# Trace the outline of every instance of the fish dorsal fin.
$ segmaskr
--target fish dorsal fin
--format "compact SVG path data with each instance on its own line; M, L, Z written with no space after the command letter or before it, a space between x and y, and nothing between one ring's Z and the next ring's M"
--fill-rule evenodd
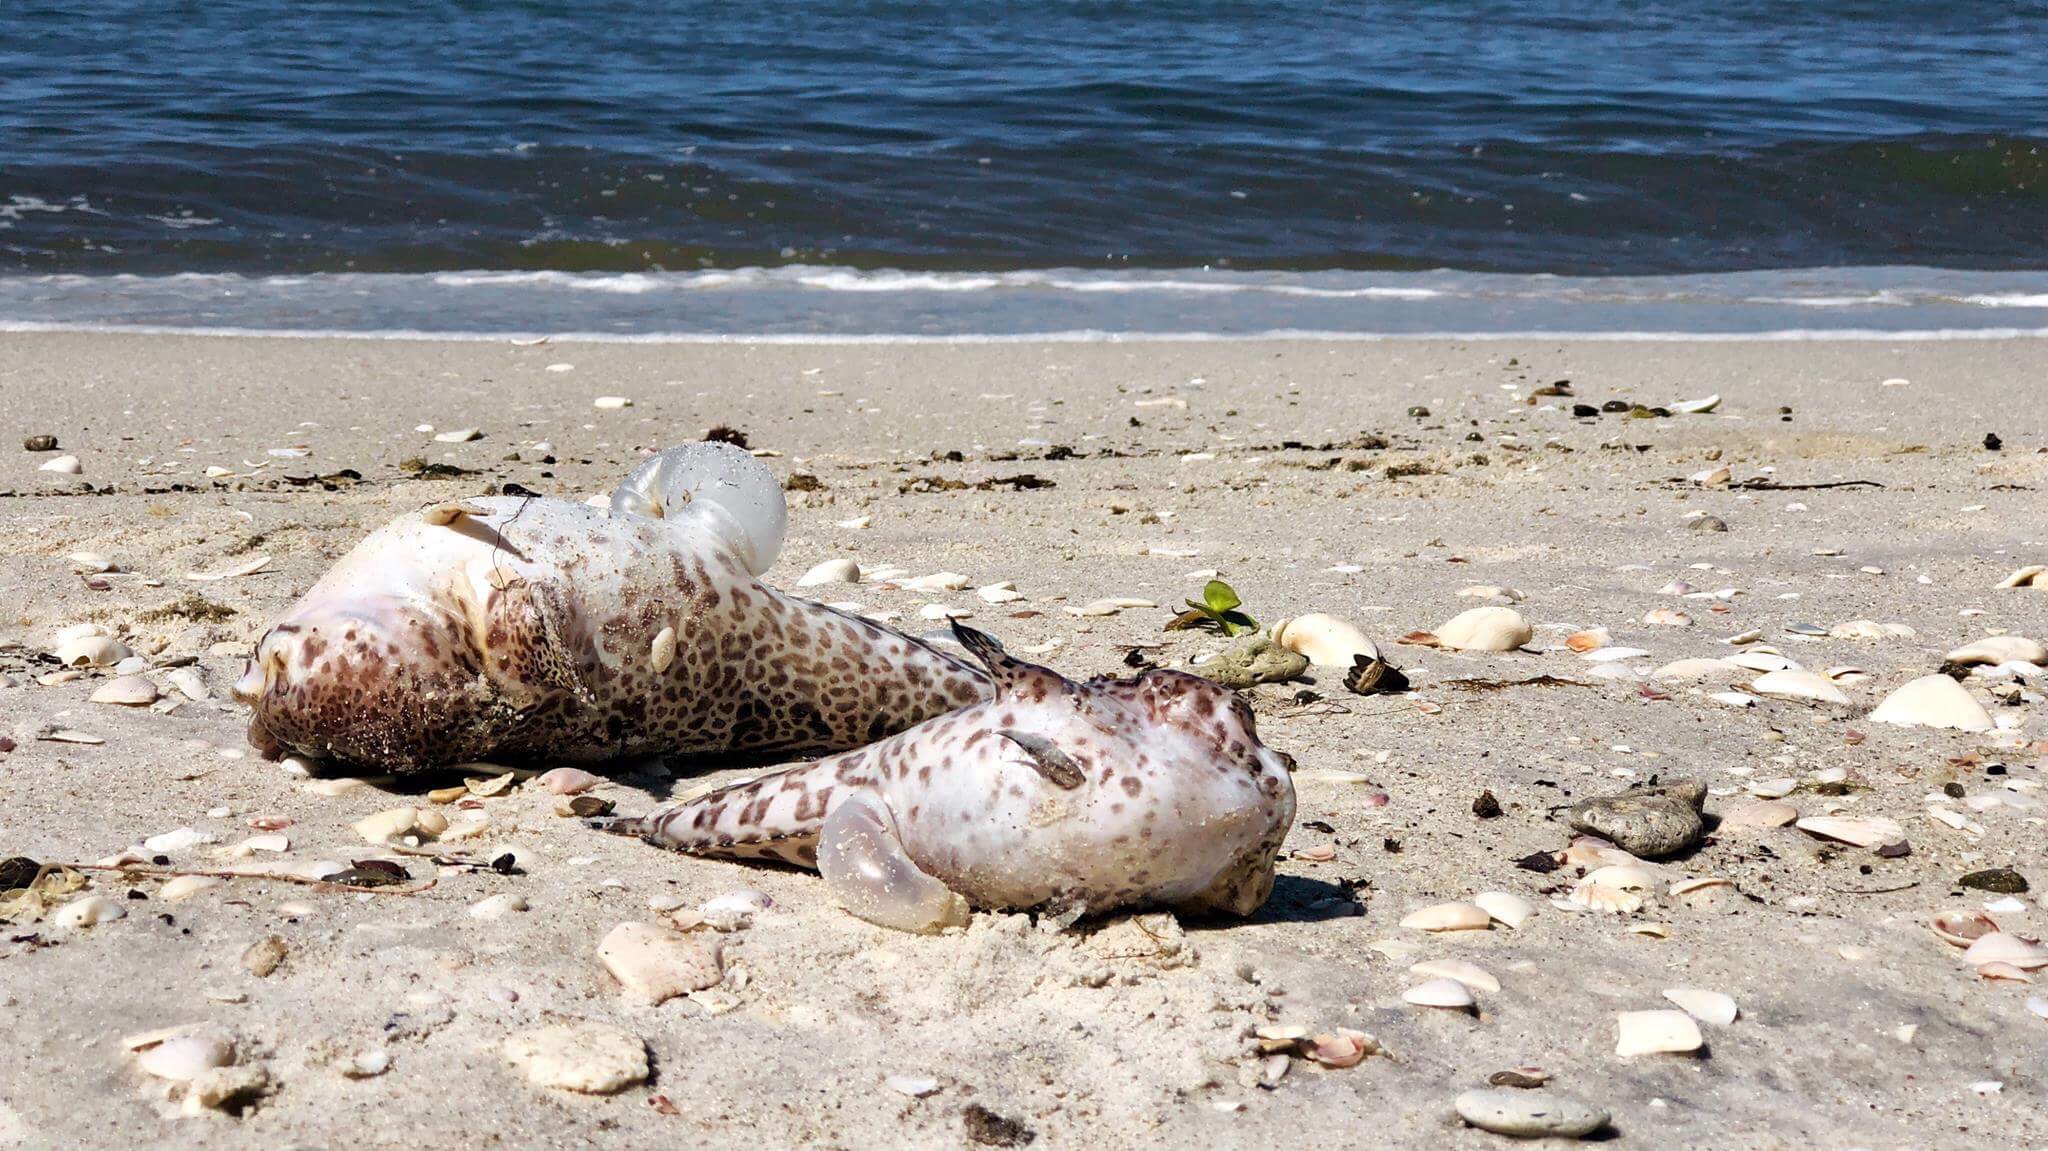
M990 636L953 620L952 625L954 636L963 647L983 663L994 685L996 700L1016 702L1040 702L1069 694L1074 686L1067 679L1051 669L1022 661L1008 655L997 641Z
M1049 783L1066 790L1077 788L1086 780L1085 774L1072 758L1046 738L1017 730L1003 729L996 733L1023 749L1035 768Z

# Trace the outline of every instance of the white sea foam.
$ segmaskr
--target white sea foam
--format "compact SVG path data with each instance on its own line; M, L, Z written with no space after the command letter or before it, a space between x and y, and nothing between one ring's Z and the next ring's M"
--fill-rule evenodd
M1975 295L1962 297L1963 302L1986 307L2009 308L2048 308L2048 293L2007 293Z
M574 273L559 271L482 271L433 274L432 282L445 288L535 286L638 295L656 291L793 288L832 292L877 293L968 293L1015 289L1037 289L1081 293L1135 294L1146 293L1221 294L1252 293L1320 299L1424 300L1447 295L1443 289L1407 286L1360 286L1326 287L1240 275L1211 279L1108 273L1019 271L995 273L915 272L796 266L680 273Z

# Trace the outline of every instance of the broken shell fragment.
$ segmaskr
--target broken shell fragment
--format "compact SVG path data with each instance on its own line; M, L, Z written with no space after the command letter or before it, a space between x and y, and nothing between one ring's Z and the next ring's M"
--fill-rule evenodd
M1946 675L1934 674L1913 680L1894 691L1873 710L1869 717L1870 721L1903 726L1934 727L1976 732L1991 730L1994 725L1988 713L1960 684Z
M1758 694L1780 698L1806 699L1835 704L1848 704L1850 698L1835 684L1823 676L1801 669L1789 668L1766 673L1752 683L1749 688Z
M1450 978L1434 978L1410 988L1402 992L1402 999L1409 1004L1420 1006L1470 1010L1476 1002L1471 990L1466 984Z
M82 464L77 456L67 454L55 457L39 465L38 470L48 472L72 475L82 474Z
M1411 912L1402 918L1399 925L1405 928L1433 932L1489 929L1493 917L1485 910L1471 903L1449 902L1434 905Z
M720 944L716 936L688 935L662 926L643 922L620 923L608 933L598 947L598 957L621 984L629 1000L655 1005L673 997L717 986L723 978Z
M1792 823L1798 819L1798 810L1790 804L1775 802L1759 802L1734 809L1722 817L1720 826L1742 828L1778 828Z
M1370 660L1379 658L1379 650L1357 627L1338 617L1324 613L1313 613L1279 622L1273 628L1273 639L1283 647L1307 657L1313 665L1350 668L1358 655Z
M1673 988L1663 991L1663 997L1677 1005L1695 1020L1719 1026L1725 1026L1733 1023L1738 1013L1737 1003L1726 994L1709 990L1690 988Z
M1533 638L1533 629L1526 619L1512 608L1489 606L1470 609L1454 617L1436 630L1434 634L1441 645L1452 649L1498 652L1511 651L1528 643Z
M2002 931L1994 931L1979 937L1966 948L1961 957L1965 963L1979 967L1993 963L2004 963L2023 970L2032 970L2048 966L2048 948L2036 942Z
M1653 670L1650 678L1669 681L1686 681L1731 676L1741 669L1727 660L1710 658L1686 658L1667 663Z
M2011 662L2023 662L2037 665L2048 663L2048 647L2035 640L2015 635L1999 635L1977 640L1949 652L1944 658L1947 663L1963 666L1987 664L1993 665Z
M1904 839L1904 828L1894 820L1881 817L1843 817L1819 816L1799 819L1795 824L1798 829L1820 838L1830 839L1865 848L1874 848Z
M1526 900L1511 893L1495 891L1481 892L1473 897L1473 904L1485 910L1492 919L1511 929L1519 928L1534 912L1534 907Z
M1646 613L1642 618L1644 624L1658 626L1691 627L1694 622L1692 617L1684 611L1668 608L1659 608Z
M1694 1018L1681 1010L1658 1009L1620 1013L1618 1018L1616 1055L1623 1057L1660 1053L1686 1053L1698 1050L1703 1044L1703 1039Z
M1334 1033L1317 1034L1302 1047L1306 1057L1322 1065L1340 1069L1355 1066L1366 1057L1381 1050L1377 1042L1369 1033L1339 1027Z
M654 637L650 645L650 665L655 674L664 674L673 663L677 652L678 642L675 630L672 626L664 626Z
M63 640L52 652L59 662L68 667L104 667L113 665L133 654L127 647L105 636L92 634L71 637Z

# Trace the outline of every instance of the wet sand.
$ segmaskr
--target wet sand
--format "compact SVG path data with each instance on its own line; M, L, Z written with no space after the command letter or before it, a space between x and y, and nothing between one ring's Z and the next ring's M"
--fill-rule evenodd
M1623 1146L1751 1147L2048 1144L2048 1022L2028 1009L2037 986L1981 979L1926 927L1932 913L2001 899L1955 885L1965 872L2012 866L2033 884L1997 922L2034 938L2046 928L2041 681L2011 705L1970 683L2001 727L1978 735L1870 723L1869 708L1962 643L1998 630L2048 639L2048 589L1997 589L2009 571L2048 559L2048 343L1292 343L670 346L12 335L0 339L0 692L2 855L87 864L185 826L217 841L163 854L202 870L257 817L289 817L290 861L373 857L350 824L460 778L412 778L328 795L247 751L227 687L263 626L367 531L420 504L518 486L576 498L610 489L643 451L734 426L796 485L778 587L827 557L1015 583L1026 599L1002 606L865 585L818 590L905 618L938 601L1071 676L1122 672L1131 644L1176 667L1222 643L1160 625L1216 569L1262 622L1322 610L1356 621L1417 684L1412 696L1351 696L1332 674L1253 690L1265 742L1297 758L1300 810L1273 901L1248 923L1089 923L1057 933L1022 915L979 915L965 932L925 939L880 931L832 908L813 874L680 857L585 830L531 784L479 802L489 828L450 851L519 858L524 875L456 870L419 894L356 894L243 878L167 903L158 880L89 873L127 915L86 929L11 922L0 937L0 1147L601 1144L955 1147L1004 1134L973 1107L1013 1120L1041 1146L1500 1146L1451 1116L1451 1098L1506 1067L1542 1066L1556 1089L1609 1109ZM1650 905L1621 916L1565 909L1577 869L1538 873L1516 862L1572 840L1555 808L1633 783L1692 776L1708 784L1710 816L1742 808L1759 782L1791 778L1799 813L1893 818L1912 847L1901 859L1783 829L1717 828L1691 853L1655 864ZM723 995L632 1006L594 955L611 926L747 887L777 904L728 936ZM125 1034L210 1020L271 1085L243 1114L184 1118L118 1043ZM653 1078L612 1096L582 1097L529 1085L500 1051L512 1033L571 1018L609 1023L646 1041ZM87 702L103 675L44 685L55 630L98 622L160 668L190 658L216 696L162 713ZM1813 671L1853 665L1848 707L1771 699L1740 709L1708 697L1748 681L1646 684L1636 671L1739 650L1718 641L1748 630ZM1725 991L1742 1010L1695 1054L1615 1055L1617 1014L1664 1007L1671 987ZM1538 650L1478 656L1394 643L1485 600L1457 594L1479 584L1517 589ZM1370 1031L1390 1054L1337 1070L1294 1059L1272 1085L1251 1029L1270 1022ZM1523 927L1432 936L1397 926L1407 910L1496 889L1537 906ZM719 761L627 766L595 793L633 812L759 765ZM1476 962L1500 981L1472 1015L1402 1004L1416 961ZM1592 626L1647 652L1610 680L1562 644ZM1712 414L1573 418L1572 404L1665 404L1720 394ZM1786 631L1864 619L1910 626L1912 638L1842 639ZM24 436L55 434L81 475L39 472ZM274 935L286 957L266 978L244 969L244 951ZM1098 619L1063 610L1107 596L1162 604ZM1728 878L1718 898L1672 898L1671 880ZM66 556L85 550L119 564L92 587ZM487 920L469 907L507 893L531 909ZM475 442L440 444L417 426L480 429ZM96 746L36 738L52 726L102 737ZM1722 464L1744 489L1688 481ZM388 1070L352 1078L363 1052L383 1052ZM936 1081L922 1098L887 1085L890 1076ZM1641 622L1665 607L1690 614L1692 627ZM193 581L262 556L257 574ZM1726 599L1657 594L1673 579Z

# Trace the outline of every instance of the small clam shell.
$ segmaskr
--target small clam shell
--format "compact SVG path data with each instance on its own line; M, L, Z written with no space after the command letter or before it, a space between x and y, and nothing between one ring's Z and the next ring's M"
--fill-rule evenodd
M1643 898L1634 891L1595 883L1588 879L1581 879L1567 897L1568 902L1597 912L1613 914L1629 914L1641 909L1644 904Z
M656 674L665 674L673 663L677 652L678 643L675 628L666 625L654 637L650 645L650 666Z
M1707 487L1727 487L1732 479L1731 469L1725 464L1693 474L1689 477L1692 483Z
M358 821L354 824L354 830L366 841L376 844L382 844L414 830L417 825L419 813L415 808L405 807L385 810Z
M57 926L67 928L83 928L95 926L100 923L125 917L127 911L121 904L105 896L96 894L81 897L63 905L51 914L51 919Z
M1677 1005L1696 1020L1719 1026L1725 1026L1733 1023L1738 1013L1737 1003L1725 993L1693 988L1671 988L1663 991L1663 997Z
M1526 900L1511 893L1494 891L1476 894L1472 900L1473 904L1485 910L1492 919L1511 929L1519 928L1534 912L1534 907Z
M1014 602L1025 598L1023 594L1015 589L1014 581L1001 581L977 588L976 595L986 603L995 604Z
M1736 666L1762 673L1799 669L1800 664L1774 651L1757 649L1741 652L1725 658Z
M1571 633L1566 639L1566 646L1573 652L1583 654L1605 646L1612 642L1612 636L1605 626Z
M1647 649L1619 646L1608 646L1594 649L1582 654L1581 658L1586 661L1597 664L1613 663L1646 657L1651 654Z
M1533 637L1533 629L1526 619L1511 608L1492 606L1470 609L1454 617L1434 632L1439 644L1452 649L1499 652L1511 651L1528 643Z
M1669 885L1668 892L1674 898L1691 906L1710 905L1722 892L1734 890L1734 882L1726 877L1709 876L1705 877L1693 877L1675 881Z
M51 653L66 667L110 667L133 654L127 647L105 636L90 634L63 639Z
M2037 641L2017 635L1999 635L1977 640L1949 652L1945 658L1946 662L1966 666L1986 664L1994 665L2012 662L2021 662L2038 665L2048 662L2048 647Z
M1402 1000L1413 1005L1457 1009L1470 1009L1476 1002L1471 990L1466 984L1451 978L1433 978L1406 990L1402 994Z
M159 897L168 902L179 902L210 888L218 886L222 883L221 879L205 876L183 875L174 877L166 881L159 890Z
M1962 685L1945 675L1935 674L1914 679L1893 692L1872 711L1869 717L1870 721L1903 726L1934 727L1976 732L1991 730L1994 725L1988 713Z
M1698 1050L1704 1042L1694 1018L1681 1010L1658 1009L1654 1010L1623 1012L1618 1016L1616 1055L1626 1057L1657 1053L1685 1053Z
M113 560L101 553L85 551L70 553L67 557L75 571L88 574L97 574L118 571L118 566Z
M1433 979L1452 979L1475 992L1496 993L1501 989L1497 977L1475 964L1460 960L1448 959L1426 961L1412 965L1409 969L1410 973Z
M839 583L854 584L860 582L862 573L858 563L849 558L836 558L823 561L808 569L797 581L797 587L811 587Z
M1658 626L1687 627L1693 626L1693 618L1684 611L1668 608L1660 608L1648 612L1642 617L1644 624Z
M1515 588L1502 585L1473 585L1462 588L1454 594L1461 598L1502 599L1512 602L1520 602L1525 599L1524 594Z
M1904 839L1904 828L1896 821L1881 817L1840 817L1818 816L1799 819L1795 824L1798 829L1820 838L1831 839L1865 848L1873 848Z
M1786 669L1766 673L1752 683L1749 688L1758 694L1780 698L1808 699L1826 703L1845 704L1850 702L1848 696L1831 681L1820 675L1800 669Z
M561 767L549 770L538 777L535 782L539 788L550 793L560 795L576 795L604 782L603 778L578 768Z
M1962 956L1964 962L1980 967L1989 963L2008 963L2025 971L2048 966L2048 949L2038 943L2001 931L1994 931L1978 938L1967 947Z
M210 692L202 676L195 668L181 667L169 671L165 677L169 683L187 698L196 702L204 701L210 698Z
M147 706L159 699L159 693L154 683L141 675L126 675L109 681L98 688L89 696L90 702L126 706Z
M42 471L63 474L76 475L82 473L82 464L77 456L68 454L55 457L39 465L38 470Z
M1993 962L1977 966L1977 973L1980 978L1988 980L1998 980L2027 983L2032 983L2034 979L2023 969L2007 962Z
M1378 1043L1369 1033L1339 1027L1334 1033L1316 1034L1304 1047L1304 1054L1310 1059L1327 1067L1344 1068L1355 1066L1367 1056L1380 1050Z
M1282 621L1273 627L1273 639L1283 647L1307 657L1313 665L1350 668L1358 655L1369 660L1380 658L1378 648L1356 626L1338 617L1324 613L1312 613Z
M1930 926L1936 935L1953 946L1965 948L1984 936L1999 931L1998 925L1991 917L1983 912L1970 909L1942 911L1932 918Z
M2048 565L2026 565L2013 572L1997 585L2000 588L2048 587Z
M211 1030L173 1036L143 1048L137 1054L137 1064L140 1069L155 1077L176 1082L188 1082L211 1070L230 1065L234 1059L234 1047L226 1036Z
M1733 676L1742 670L1728 660L1703 658L1686 658L1664 664L1650 673L1653 679L1671 681L1686 681Z
M1654 890L1656 883L1656 875L1645 868L1629 865L1607 865L1594 870L1585 877L1588 882L1629 891L1645 891Z
M1474 904L1461 902L1448 902L1425 907L1412 912L1401 918L1400 927L1432 932L1489 929L1492 919L1488 912Z

